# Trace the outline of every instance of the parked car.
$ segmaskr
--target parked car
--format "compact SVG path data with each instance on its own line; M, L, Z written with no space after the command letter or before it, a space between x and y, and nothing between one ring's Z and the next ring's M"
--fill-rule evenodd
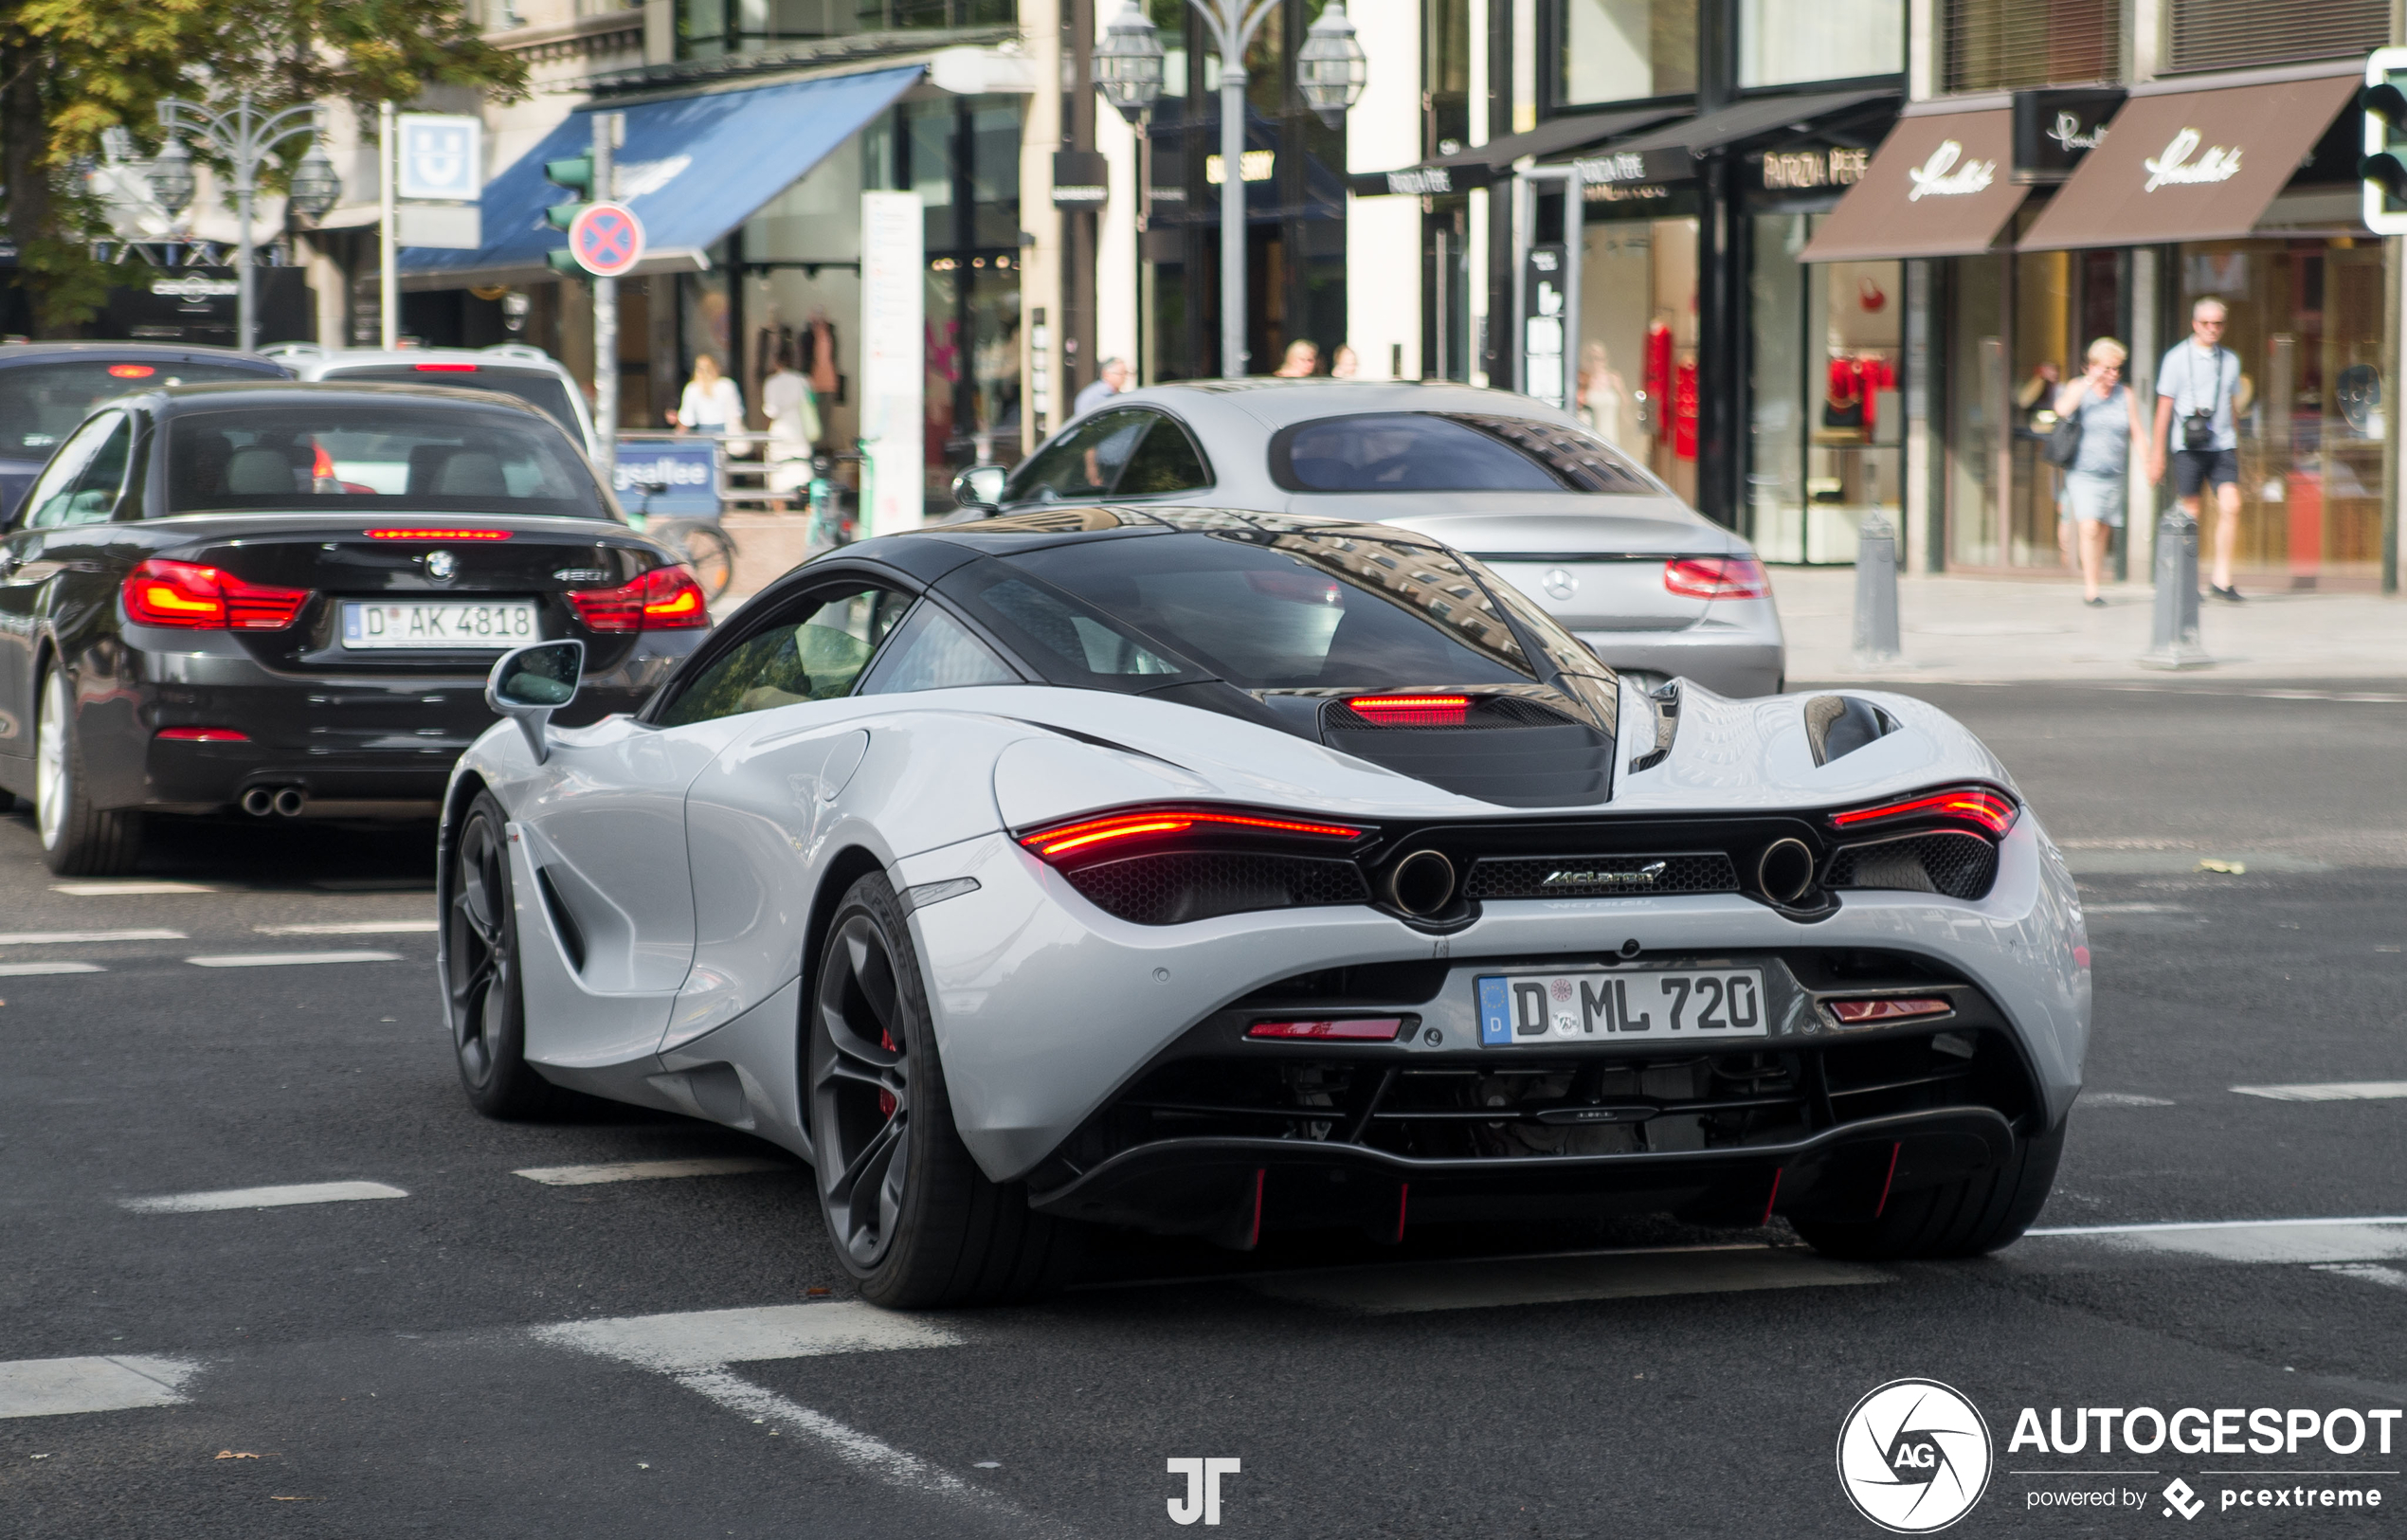
M1765 572L1746 540L1696 515L1658 480L1567 414L1518 394L1445 384L1253 379L1167 384L1123 394L1066 426L1012 471L976 466L956 480L956 499L979 513L1004 513L1070 502L1185 503L1377 521L1424 533L1479 558L1617 668L1661 679L1682 675L1726 696L1775 694L1784 683L1784 643Z
M488 1114L527 1115L563 1086L754 1132L810 1161L836 1255L873 1302L922 1308L1023 1295L1059 1277L1080 1224L1105 1223L1251 1247L1272 1227L1348 1225L1391 1241L1420 1223L1663 1209L1707 1224L1789 1221L1810 1244L1850 1258L1964 1257L2012 1241L2046 1201L2082 1071L2091 995L2080 906L2069 870L1995 756L1943 711L1909 698L1855 692L1735 703L1703 691L1641 692L1477 562L1397 525L1165 506L1080 505L867 540L797 567L731 617L639 714L564 731L544 718L583 697L574 641L506 654L489 688L509 714L459 761L440 842L441 967L463 1086Z
M502 344L483 349L326 349L306 343L279 345L268 353L290 366L298 378L307 381L408 384L498 391L525 400L557 422L589 457L598 460L599 443L583 390L564 365L541 350L526 344Z
M0 519L8 516L56 447L100 401L127 392L171 384L290 378L291 371L281 362L261 354L198 347L134 342L44 343L0 345Z
M597 688L578 708L589 716L633 709L709 626L703 596L669 550L630 529L590 464L550 418L513 396L405 386L279 383L168 386L106 403L65 437L0 535L0 788L34 799L45 858L58 873L122 871L136 860L146 812L432 813L457 753L494 719L482 697L483 675L498 653L541 638L575 638L588 644Z

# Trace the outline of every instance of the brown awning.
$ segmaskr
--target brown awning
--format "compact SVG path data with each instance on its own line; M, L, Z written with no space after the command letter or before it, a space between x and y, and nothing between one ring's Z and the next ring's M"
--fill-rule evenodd
M1860 181L1844 195L1800 257L1804 262L1879 260L1965 255L1989 249L2028 191L2013 181L2013 114L2009 108L1912 114L1901 118L1871 159Z
M2021 249L2057 249L2235 238L2248 234L2362 82L2353 75L2132 97L2109 122L2104 143L2090 152L2019 243Z

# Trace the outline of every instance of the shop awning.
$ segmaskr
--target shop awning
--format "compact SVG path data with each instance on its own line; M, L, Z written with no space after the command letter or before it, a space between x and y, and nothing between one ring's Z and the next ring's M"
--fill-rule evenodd
M1685 118L1617 142L1608 155L1581 162L1584 178L1591 182L1662 182L1695 178L1697 162L1710 153L1778 133L1806 131L1818 123L1849 111L1896 97L1894 90L1861 90L1746 100L1710 113Z
M1444 193L1490 185L1522 157L1553 155L1592 146L1657 123L1676 114L1669 108L1653 108L1623 112L1588 114L1554 118L1526 132L1511 135L1393 172L1349 174L1348 187L1358 196Z
M2110 121L2104 143L2090 152L2018 245L2023 249L2057 249L2222 239L2248 235L2362 83L2362 65L2344 65L2349 73L2208 89L2139 88Z
M615 152L617 194L644 222L648 254L636 272L690 271L708 266L707 249L818 164L924 76L925 66L914 66L645 102L624 107L624 144ZM588 108L573 112L535 147L487 184L481 201L484 245L473 251L405 246L399 267L413 288L514 281L551 276L545 254L565 247L566 236L545 223L544 210L569 195L543 178L544 164L588 152L593 135Z
M1975 110L1916 112L1909 108L1872 157L1859 182L1844 195L1801 255L1803 262L1864 261L1967 255L1989 249L2029 190L2013 181L2013 113L2010 106L1985 106Z

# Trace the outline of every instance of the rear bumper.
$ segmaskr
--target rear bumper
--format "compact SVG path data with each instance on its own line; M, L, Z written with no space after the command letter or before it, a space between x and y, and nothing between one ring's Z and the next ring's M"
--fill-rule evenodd
M1740 698L1777 694L1783 688L1785 671L1784 643L1775 624L1770 626L1703 625L1676 631L1583 631L1575 633L1602 661L1618 669L1640 670L1689 679L1720 696Z

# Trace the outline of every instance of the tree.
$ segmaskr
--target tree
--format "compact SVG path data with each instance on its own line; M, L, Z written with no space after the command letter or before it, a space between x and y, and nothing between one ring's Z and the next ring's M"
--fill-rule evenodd
M29 292L40 335L64 335L97 312L108 287L107 274L88 254L100 211L71 173L77 159L94 154L103 129L122 124L146 145L156 141L155 104L162 97L223 98L247 88L266 111L320 100L343 100L365 109L387 100L406 103L434 84L481 86L508 101L525 94L525 66L519 59L482 41L461 0L0 0L0 178L5 178L8 234L18 251L19 280Z

